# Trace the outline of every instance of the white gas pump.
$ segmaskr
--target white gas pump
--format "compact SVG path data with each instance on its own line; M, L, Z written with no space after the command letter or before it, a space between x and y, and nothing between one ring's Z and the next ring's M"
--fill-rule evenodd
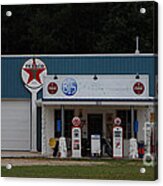
M129 156L129 158L133 159L138 158L138 152L137 139L133 138L131 138L130 141Z
M144 144L146 148L146 151L149 152L150 152L151 148L150 149L151 145L151 123L149 122L145 122L144 125Z
M78 127L73 127L72 130L72 157L75 158L81 158L81 129Z
M113 126L113 157L116 158L122 158L123 156L123 128L119 126L115 126L114 128Z
M59 157L62 158L66 158L67 156L67 151L66 138L64 137L60 137L59 140Z
M153 166L154 161L153 163L154 158L151 153L151 138L152 124L149 122L145 122L144 125L144 129L143 127L144 133L144 140L145 150L145 154L143 159L144 165L149 166Z
M72 128L72 157L75 158L81 158L81 130L80 125L81 123L80 118L76 117L74 117L72 121L72 122L74 126Z

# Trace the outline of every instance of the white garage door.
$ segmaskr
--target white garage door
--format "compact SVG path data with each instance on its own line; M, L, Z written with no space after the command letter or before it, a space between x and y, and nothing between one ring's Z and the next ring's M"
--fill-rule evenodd
M28 101L2 101L1 104L1 149L4 150L30 150L30 102Z

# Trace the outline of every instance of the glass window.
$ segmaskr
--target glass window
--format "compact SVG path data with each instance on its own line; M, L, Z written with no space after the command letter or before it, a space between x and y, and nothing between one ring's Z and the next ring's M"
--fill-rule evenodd
M124 139L130 139L131 137L131 110L118 110L117 113L117 117L121 118L122 123L121 124L122 128L123 126ZM134 120L138 119L137 118L137 112L135 109L134 114Z
M55 110L55 124L54 122L55 130L55 137L57 138L61 137L61 110Z
M64 136L67 138L71 138L71 133L72 123L72 119L74 116L74 110L65 110L64 113L64 117L65 127L64 125L65 132ZM57 138L61 137L62 128L61 115L61 110L55 110L55 114L54 112L55 116L55 137L57 137Z
M72 120L74 116L74 110L65 110L65 137L67 138L71 138L71 132L72 124Z

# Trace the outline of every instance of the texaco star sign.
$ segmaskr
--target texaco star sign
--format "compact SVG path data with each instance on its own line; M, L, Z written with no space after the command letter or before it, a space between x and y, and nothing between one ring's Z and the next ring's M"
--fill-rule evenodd
M25 62L22 68L22 72L21 73L23 82L30 88L35 89L36 89L42 86L43 82L43 75L44 77L47 73L47 69L46 66L43 61L40 60L40 59L32 58L34 59L30 59Z

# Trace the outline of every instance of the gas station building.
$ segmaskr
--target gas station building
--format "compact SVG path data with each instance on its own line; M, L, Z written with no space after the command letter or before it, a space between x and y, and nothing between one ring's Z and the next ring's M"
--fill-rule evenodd
M134 137L139 141L144 140L143 131L144 123L150 121L155 122L155 106L157 102L157 55L153 54L84 54L82 55L6 55L2 55L1 62L2 101L1 104L1 137L1 149L9 151L37 151L42 152L42 155L47 156L52 155L53 151L49 145L50 138L59 138L62 136L66 138L67 150L68 156L71 156L72 128L72 119L76 116L80 118L81 122L81 156L91 156L91 135L100 135L101 141L101 155L106 157L110 155L105 148L109 143L112 147L112 132L114 125L114 118L121 118L121 126L123 129L123 147L124 157L128 157L129 147L129 138ZM32 95L22 80L22 76L21 72L25 61L39 59L44 63L47 69L47 74L44 74L41 80L43 84L36 95L32 104ZM38 81L41 70L39 75L33 76L33 79L29 80L28 74L24 76L28 81Z

